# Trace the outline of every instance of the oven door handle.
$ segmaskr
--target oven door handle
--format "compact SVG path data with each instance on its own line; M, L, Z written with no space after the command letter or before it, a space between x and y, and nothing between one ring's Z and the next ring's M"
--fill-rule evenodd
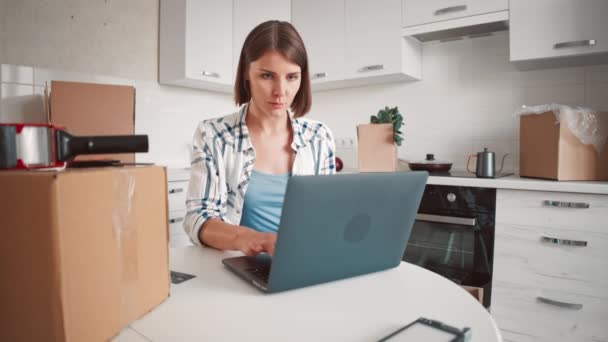
M416 220L440 223L453 224L468 226L473 227L476 225L476 218L467 218L448 216L437 215L425 214L416 214Z

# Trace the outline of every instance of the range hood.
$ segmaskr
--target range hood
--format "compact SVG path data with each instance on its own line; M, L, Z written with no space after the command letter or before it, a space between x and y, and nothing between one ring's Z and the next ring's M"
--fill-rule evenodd
M411 36L422 42L437 41L446 41L457 40L465 38L472 38L490 35L495 32L508 30L508 23L509 17L508 10L504 11L490 13L448 20L432 23L406 27L402 29L402 36Z

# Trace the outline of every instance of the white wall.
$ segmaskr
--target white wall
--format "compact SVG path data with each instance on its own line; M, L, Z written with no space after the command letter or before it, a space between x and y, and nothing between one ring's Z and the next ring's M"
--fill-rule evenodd
M155 0L23 0L0 0L0 62L6 64L25 65L144 80L156 80L158 60L158 23L159 1Z
M151 161L174 166L187 166L187 150L196 122L234 110L231 96L176 87L159 86L156 81L158 25L158 0L118 1L114 0L82 1L76 0L34 1L0 0L0 63L34 66L2 74L0 121L5 121L25 106L30 115L25 118L35 119L42 102L40 97L43 81L51 79L136 85L137 90L136 131L150 135L151 152L137 159L143 161ZM589 106L608 111L608 65L520 72L508 62L508 34L504 32L495 36L444 43L427 43L423 50L423 82L382 85L314 93L313 106L310 116L328 123L337 138L355 138L357 124L368 122L369 116L385 106L398 106L405 117L404 143L398 152L402 158L413 160L423 159L426 153L434 153L436 158L455 162L455 168L463 169L467 155L487 147L499 154L513 153L507 168L518 169L518 125L511 115L518 106L554 102ZM350 166L356 163L356 148L339 148L338 153ZM26 80L14 81L22 72ZM70 19L73 13L78 20Z

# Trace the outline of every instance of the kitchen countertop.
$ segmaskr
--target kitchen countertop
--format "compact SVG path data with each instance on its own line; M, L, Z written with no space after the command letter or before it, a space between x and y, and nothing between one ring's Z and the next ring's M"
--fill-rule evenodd
M164 341L324 341L376 341L419 317L435 319L460 328L467 326L471 328L471 342L481 341L485 342L502 341L495 322L489 313L475 298L451 281L421 267L403 262L397 267L388 270L275 294L264 294L228 270L221 262L222 258L243 254L194 246L170 249L170 269L197 276L180 284L171 284L170 297L150 312L132 324L112 341L117 342Z
M501 189L528 190L578 193L599 194L608 194L608 181L560 181L521 177L516 174L499 178L493 179L444 176L430 175L427 184L443 185L481 187ZM344 169L339 173L354 173L359 172L355 169ZM410 170L402 170L406 173Z
M535 190L540 191L571 192L578 193L601 194L608 194L608 181L559 181L519 177L518 174L504 177L495 179L473 178L448 177L436 176L430 176L428 180L428 184L444 185L465 186L484 187L502 189Z
M495 179L473 178L449 177L431 175L428 179L428 184L461 186L484 187L502 189L531 190L540 191L570 192L575 193L604 194L608 194L608 181L559 181L519 177L518 175L513 175ZM168 168L168 181L189 181L190 168ZM337 174L346 173L354 173L359 172L355 169L344 169Z

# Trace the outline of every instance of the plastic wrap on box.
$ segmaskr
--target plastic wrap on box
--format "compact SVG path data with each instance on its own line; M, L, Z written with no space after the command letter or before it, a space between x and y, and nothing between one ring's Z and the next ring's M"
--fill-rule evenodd
M532 106L523 106L513 114L517 117L524 115L537 114L542 114L551 111L555 114L556 120L556 124L565 123L571 132L585 145L592 145L599 155L601 153L608 138L608 118L604 115L600 115L600 112L589 108L576 106L573 107L554 103L549 104Z

